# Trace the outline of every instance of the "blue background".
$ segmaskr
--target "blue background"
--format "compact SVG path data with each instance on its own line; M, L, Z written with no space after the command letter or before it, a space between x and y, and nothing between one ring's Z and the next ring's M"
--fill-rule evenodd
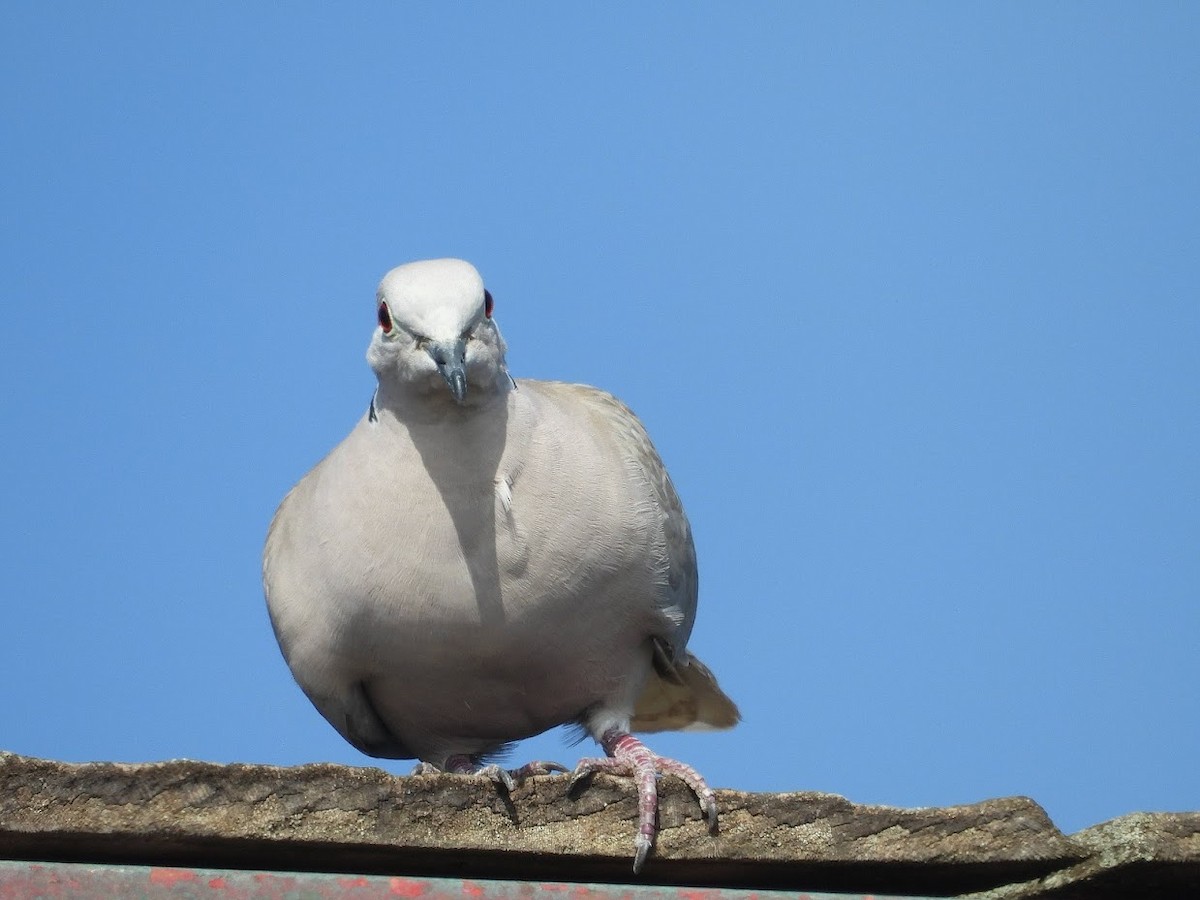
M514 375L591 382L621 395L646 421L690 511L701 564L701 609L692 645L740 704L746 721L731 733L662 735L651 746L694 763L716 787L837 792L859 802L939 806L1019 793L1035 797L1066 832L1133 810L1200 809L1200 297L1200 7L1193 3L629 4L25 4L0 12L0 228L0 373L3 379L0 499L5 596L0 674L0 748L65 759L371 762L340 740L293 684L272 638L260 591L259 550L280 497L363 414L374 380L362 357L374 324L373 287L389 267L416 258L454 254L475 262L492 288ZM511 761L592 753L554 733L520 746Z

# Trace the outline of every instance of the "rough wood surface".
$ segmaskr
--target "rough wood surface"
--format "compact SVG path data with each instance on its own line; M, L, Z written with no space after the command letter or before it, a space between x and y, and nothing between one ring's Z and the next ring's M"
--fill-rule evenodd
M526 781L509 797L485 779L456 776L395 777L378 769L316 764L291 768L185 761L139 764L100 763L70 764L0 753L0 857L288 870L499 877L580 881L630 881L636 798L628 783L602 776L570 793L566 777L539 777ZM1130 843L1121 819L1070 839L1061 834L1036 803L1020 797L947 808L910 809L857 805L835 795L812 793L761 794L719 790L720 833L708 833L692 795L675 778L662 779L659 844L638 882L945 894L1020 884L1028 885L1095 860L1115 842ZM1196 817L1178 822L1175 857L1194 868L1198 861ZM1139 859L1165 859L1162 828L1144 822Z
M1200 813L1134 813L1088 828L1072 836L1074 842L1089 852L1088 858L1074 865L1027 882L1005 885L971 895L972 900L1086 900L1099 897L1200 897Z

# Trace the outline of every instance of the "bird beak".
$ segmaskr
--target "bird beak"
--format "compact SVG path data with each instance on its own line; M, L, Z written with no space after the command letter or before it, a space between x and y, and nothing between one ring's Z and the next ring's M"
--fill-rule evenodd
M454 398L460 404L464 402L466 394L465 357L466 343L460 339L452 343L429 343L426 348L447 383Z

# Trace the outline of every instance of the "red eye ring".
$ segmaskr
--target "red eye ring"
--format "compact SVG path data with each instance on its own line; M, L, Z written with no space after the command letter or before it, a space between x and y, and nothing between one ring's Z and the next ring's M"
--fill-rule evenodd
M490 318L492 317L494 306L494 301L492 296L489 291L485 289L484 298L484 305L485 317Z
M393 328L393 321L386 301L380 301L378 308L378 319L381 330L386 334L391 332Z

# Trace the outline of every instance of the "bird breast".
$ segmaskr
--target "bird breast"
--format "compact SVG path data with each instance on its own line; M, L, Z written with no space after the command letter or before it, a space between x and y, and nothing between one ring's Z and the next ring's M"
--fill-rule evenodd
M590 430L576 428L523 391L496 416L419 424L382 416L377 424L361 424L309 477L316 481L306 500L314 508L294 518L326 533L300 545L320 550L297 564L324 583L326 626L318 632L339 645L335 654L373 670L445 668L444 659L460 659L489 678L529 681L530 660L538 660L550 681L575 666L621 655L616 648L641 648L649 634L662 630L655 596L661 588L661 538L636 511L647 502L642 487L610 447L598 446ZM322 553L338 553L339 559L321 559ZM587 614L598 605L605 615Z

